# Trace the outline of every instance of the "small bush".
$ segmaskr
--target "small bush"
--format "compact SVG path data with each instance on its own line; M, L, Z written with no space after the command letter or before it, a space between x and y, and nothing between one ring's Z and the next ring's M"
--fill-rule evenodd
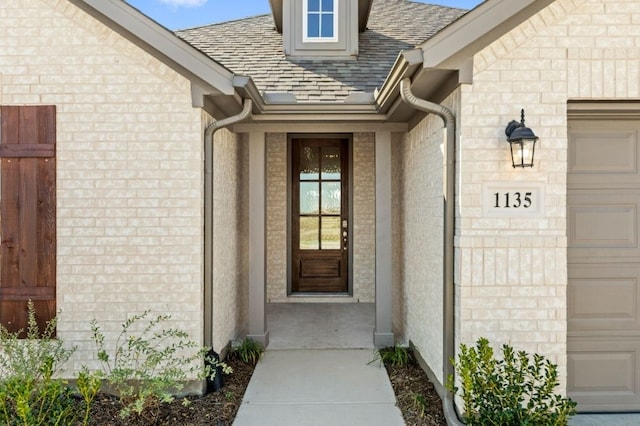
M249 338L245 338L239 345L232 347L230 354L230 356L239 359L243 362L250 365L255 366L260 359L264 351L264 349L261 344Z
M410 349L406 347L395 345L397 346L383 348L375 352L374 359L368 363L370 364L376 361L382 364L389 364L395 367L405 367L411 362L413 362L413 356Z
M464 402L464 421L470 425L567 425L570 417L576 413L576 403L553 392L559 383L557 377L557 366L538 354L533 354L533 359L524 351L516 352L509 344L502 347L503 359L496 360L487 339L482 338L478 340L475 348L462 345L458 362L452 361L462 386L461 390L455 386L453 376L449 377L448 389L460 395Z
M77 389L83 400L84 410L82 424L88 425L93 401L97 395L101 388L103 375L101 371L95 372L90 372L87 367L83 367L82 371L79 372L76 382Z
M117 393L123 406L120 416L127 417L133 413L155 422L160 404L173 401L174 395L182 389L186 380L194 376L201 379L215 375L215 370L209 367L220 365L225 373L230 372L230 368L223 363L213 362L207 366L202 363L208 349L200 347L191 340L186 332L172 328L162 328L163 324L171 318L167 315L159 315L149 319L150 311L129 317L125 322L116 340L114 349L110 354L105 345L105 336L95 320L91 322L91 328L98 353L98 358L103 364L105 380Z
M24 330L12 333L0 325L0 423L7 425L60 425L73 424L76 418L71 391L62 380L53 377L61 371L62 366L71 356L76 348L66 349L60 340L54 338L56 323L55 319L48 321L42 334L37 325L34 306L31 300L28 304L28 323L25 340L20 338Z

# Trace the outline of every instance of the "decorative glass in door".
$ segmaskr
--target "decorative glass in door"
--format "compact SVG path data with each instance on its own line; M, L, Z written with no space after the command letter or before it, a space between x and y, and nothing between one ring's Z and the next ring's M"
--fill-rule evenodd
M292 248L292 291L297 292L346 292L348 288L347 276L349 231L348 226L347 167L348 139L292 139L292 175L293 179L292 210L293 223Z

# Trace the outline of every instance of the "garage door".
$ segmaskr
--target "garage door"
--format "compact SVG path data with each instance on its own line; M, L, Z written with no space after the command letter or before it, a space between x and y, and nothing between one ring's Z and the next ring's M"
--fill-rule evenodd
M580 411L640 411L640 233L640 119L619 120L570 120L569 132L567 217L568 221L568 393L577 402Z

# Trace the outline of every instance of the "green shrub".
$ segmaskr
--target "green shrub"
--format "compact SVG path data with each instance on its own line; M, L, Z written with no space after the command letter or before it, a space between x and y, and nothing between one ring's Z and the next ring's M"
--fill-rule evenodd
M560 395L554 394L554 390L559 383L557 377L557 366L538 354L533 354L533 359L524 351L516 352L508 344L502 347L502 359L495 359L491 348L487 339L482 338L477 341L476 347L468 347L462 343L458 362L452 361L461 384L461 391L454 384L454 377L449 377L448 388L463 399L465 413L462 419L470 425L567 425L570 417L575 414L576 403Z
M54 378L56 374L61 372L62 365L71 357L76 348L66 349L60 340L54 338L56 327L55 319L47 322L44 331L40 332L36 321L34 305L30 300L28 304L28 323L25 340L19 337L24 330L12 333L0 325L0 423L8 425L62 425L73 424L76 418L71 391L62 380Z
M231 357L235 357L245 363L250 365L255 366L260 359L264 351L264 350L261 344L249 338L245 338L239 345L232 347L230 355Z
M375 351L373 360L371 360L368 364L378 361L381 364L389 364L395 367L405 367L411 362L413 362L413 356L410 348L396 345L392 347L386 347Z
M173 401L174 395L182 389L186 380L192 377L204 378L215 374L215 366L221 365L225 373L232 372L225 364L214 361L205 366L203 362L207 349L199 347L184 331L172 328L162 328L163 324L171 318L167 315L159 315L149 319L150 311L129 317L123 324L115 343L115 347L111 354L106 348L104 334L95 320L91 322L91 328L98 353L98 358L103 365L105 380L118 395L123 407L120 414L124 418L134 413L155 422L160 404Z
M90 413L93 401L97 395L101 388L103 375L101 371L95 372L90 372L87 367L83 367L82 371L79 372L76 382L78 392L82 397L84 406L84 410L82 424L85 425L89 424Z

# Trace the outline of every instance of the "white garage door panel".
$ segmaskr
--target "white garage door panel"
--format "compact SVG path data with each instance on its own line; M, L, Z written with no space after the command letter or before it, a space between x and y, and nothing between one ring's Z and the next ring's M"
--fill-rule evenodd
M569 329L573 332L579 332L612 331L630 335L640 335L640 316L638 310L640 303L640 292L638 286L640 279L640 267L636 264L627 264L594 263L590 264L570 264L568 268L568 276L572 284L568 291L568 313Z
M579 405L580 411L601 411L606 410L631 411L638 400L640 382L637 372L640 353L640 344L636 341L621 341L617 339L611 340L580 342L573 342L570 346L568 354L569 367L568 376L568 391L571 396ZM618 350L611 350L614 346Z
M568 395L578 402L578 411L640 411L640 238L639 234L640 214L640 120L572 120L569 124L567 213L568 263L567 317L568 323Z

